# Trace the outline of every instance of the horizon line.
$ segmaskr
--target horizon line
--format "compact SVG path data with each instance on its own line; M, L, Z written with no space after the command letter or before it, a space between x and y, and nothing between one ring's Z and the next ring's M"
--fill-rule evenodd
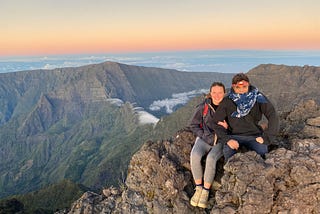
M0 53L0 58L4 59L7 58L16 58L25 57L29 58L36 57L40 57L61 56L86 56L93 55L91 56L104 55L131 55L138 54L136 55L143 54L150 54L165 53L163 54L172 53L187 53L204 52L217 51L217 52L221 51L234 52L238 51L257 52L308 52L312 53L319 52L320 54L320 49L188 49L186 50L174 50L144 51L130 51L108 52L82 52L78 53L74 52L66 53L43 53L27 55L23 54L19 55L1 55Z

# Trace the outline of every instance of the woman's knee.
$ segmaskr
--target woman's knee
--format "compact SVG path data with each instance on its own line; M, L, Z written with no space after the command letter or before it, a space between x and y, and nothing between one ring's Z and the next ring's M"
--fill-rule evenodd
M202 158L202 155L198 153L194 152L195 153L191 153L190 158L191 162L192 161L200 162Z

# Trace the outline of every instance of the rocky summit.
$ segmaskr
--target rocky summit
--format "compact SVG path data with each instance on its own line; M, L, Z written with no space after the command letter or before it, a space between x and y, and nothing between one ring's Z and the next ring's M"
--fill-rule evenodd
M91 213L209 213L213 214L248 213L320 213L320 113L318 104L313 100L303 100L288 112L281 114L281 130L275 143L270 147L270 151L264 160L253 151L237 153L225 165L222 157L218 164L218 171L210 193L209 207L205 209L192 207L189 202L194 190L194 186L190 169L189 158L190 152L196 137L187 129L179 131L173 140L169 141L146 142L142 147L131 159L127 178L119 189L112 187L104 189L101 193L86 192L80 199L74 202L70 210L56 213L84 214Z
M57 188L59 199L66 198L68 209L61 213L204 213L203 209L191 207L188 201L194 190L189 163L189 156L195 137L186 127L197 103L196 98L167 116L164 112L159 113L160 121L156 124L140 124L136 105L147 109L155 101L166 99L172 95L209 87L212 81L223 81L228 88L232 74L199 73L132 66L110 62L72 68L18 72L0 75L0 163L0 197L33 192L41 187L67 179L90 188L93 192L87 192L70 207L71 203L83 193L75 194L64 188ZM320 67L308 66L304 67L267 64L254 68L247 73L252 84L258 87L275 105L281 119L281 131L277 139L270 147L270 152L265 160L250 152L238 154L225 165L222 158L219 163L217 176L210 194L210 206L204 212L221 213L317 213L319 196L317 192L319 165L318 151L319 127ZM36 205L31 204L36 198L29 195L23 198L16 198L25 205L25 210L47 210L51 213L66 206L57 200L56 195L42 194ZM114 100L124 102L120 105L113 104ZM52 203L49 207L43 196ZM42 190L49 194L56 191ZM4 207L8 207L7 200Z

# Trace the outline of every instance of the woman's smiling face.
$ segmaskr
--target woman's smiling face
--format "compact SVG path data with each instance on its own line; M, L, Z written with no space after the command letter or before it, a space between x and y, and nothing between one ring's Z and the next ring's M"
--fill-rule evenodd
M211 89L210 93L212 100L212 101L215 105L219 105L219 104L222 100L224 97L225 92L223 87L219 86L213 86Z

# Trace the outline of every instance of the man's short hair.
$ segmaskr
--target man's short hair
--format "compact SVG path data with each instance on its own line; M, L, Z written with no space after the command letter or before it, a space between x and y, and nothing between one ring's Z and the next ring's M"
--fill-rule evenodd
M247 75L243 73L239 73L235 75L232 79L232 84L236 84L241 81L244 81L249 82L249 79Z

